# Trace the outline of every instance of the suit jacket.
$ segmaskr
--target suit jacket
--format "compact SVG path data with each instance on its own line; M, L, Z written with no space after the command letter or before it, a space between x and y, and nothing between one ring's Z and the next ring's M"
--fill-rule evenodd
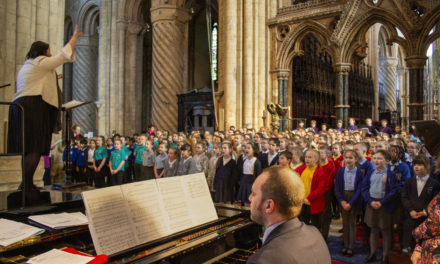
M394 212L396 205L395 201L396 195L400 192L401 186L398 182L396 177L394 173L387 169L387 176L385 190L385 195L380 202L385 208L388 213ZM373 200L370 196L370 187L371 181L370 183L371 176L374 170L370 170L364 178L362 184L362 195L366 203L370 205Z
M318 166L315 171L313 176L310 194L309 194L307 198L310 203L310 210L312 214L323 212L325 207L325 200L324 195L326 191L326 186L327 180L324 174L324 170ZM306 168L306 164L302 165L295 170L300 176Z
M259 159L261 163L262 169L264 169L274 165L277 165L278 163L279 157L279 153L277 153L275 157L274 157L269 165L268 161L268 157L269 153L264 153L266 154L262 154L260 158L259 156Z
M334 186L335 196L339 203L344 200L349 203L352 207L359 208L363 207L362 206L362 202L361 187L363 176L364 178L362 171L358 168L356 172L354 186L354 194L353 198L349 201L348 202L345 198L344 192L345 186L345 180L344 176L345 168L341 168L336 176L336 181Z
M260 264L272 263L281 264L300 264L304 263L311 264L326 264L331 263L329 251L327 246L320 232L313 226L307 225L295 218L288 220L277 227L271 232L260 249L255 254L251 255L247 262L249 264L257 263Z
M434 179L430 176L427 181L419 197L418 195L417 186L417 180L415 176L406 181L404 186L402 190L402 202L405 208L408 213L413 210L417 211L417 212L421 211L425 209L426 211L428 205L433 198L439 193L440 189L440 184Z

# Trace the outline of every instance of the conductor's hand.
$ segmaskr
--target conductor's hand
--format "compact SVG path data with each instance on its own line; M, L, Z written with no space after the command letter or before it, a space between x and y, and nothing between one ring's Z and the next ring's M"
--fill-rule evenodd
M79 31L79 27L77 23L75 26L75 30L73 34L73 37L78 37L82 35L84 33Z

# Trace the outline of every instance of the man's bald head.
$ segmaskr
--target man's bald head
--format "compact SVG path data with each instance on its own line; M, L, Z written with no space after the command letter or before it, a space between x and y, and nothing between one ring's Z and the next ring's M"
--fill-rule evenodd
M285 167L273 166L264 170L262 177L261 189L263 201L265 200L272 199L277 207L280 214L288 218L293 218L298 216L301 210L305 194L305 191L303 183L298 174L290 169Z

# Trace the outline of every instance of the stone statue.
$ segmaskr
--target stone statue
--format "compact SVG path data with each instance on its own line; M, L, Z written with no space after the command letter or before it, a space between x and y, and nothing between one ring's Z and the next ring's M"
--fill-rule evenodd
M286 110L284 110L280 104L276 104L272 103L267 105L267 109L270 114L271 114L272 120L271 125L272 131L277 133L279 131L280 125L280 117L284 116L286 114Z

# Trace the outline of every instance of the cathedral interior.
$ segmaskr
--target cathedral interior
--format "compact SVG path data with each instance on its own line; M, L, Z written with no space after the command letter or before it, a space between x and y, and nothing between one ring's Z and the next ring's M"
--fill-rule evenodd
M339 121L346 128L350 119L361 125L371 118L376 125L385 119L392 128L399 126L407 132L416 120L440 120L440 1L434 0L0 0L0 221L7 204L6 195L16 191L24 174L25 154L12 158L7 155L8 106L17 90L17 75L24 64L27 52L34 41L49 42L52 54L56 54L69 42L77 24L82 34L77 40L74 52L76 60L59 67L56 72L63 75L58 82L65 103L73 100L90 103L72 110L72 122L91 138L144 134L152 125L169 136L176 132L209 131L237 132L229 128L269 129L281 117L280 129L292 131L303 121L308 128L312 121L334 128ZM193 238L214 231L230 228L237 241L249 234L240 227L251 227L257 241L260 230L250 219L248 205L243 201L243 209L221 204L225 217L214 225L178 230L183 237L166 243L191 247ZM71 127L66 126L64 131L53 135L52 142L59 147L50 154L57 155L50 173L68 177L69 157L65 166L61 157L64 149L62 138ZM52 202L73 202L60 206L61 211L72 205L84 207L77 192L50 197ZM71 242L86 240L92 245L88 226L61 235ZM122 252L120 263L135 261L152 252ZM103 164L96 170L95 156L91 156L93 173L99 174L106 158L97 159ZM194 256L208 259L208 253L196 246ZM280 117L270 112L275 103L285 115ZM42 158L35 177L39 177L43 170ZM175 260L168 263L194 263ZM231 234L220 239L232 240ZM70 142L66 136L66 153Z
M294 128L299 120L312 120L333 125L339 120L346 122L350 117L360 122L369 117L374 120L387 119L393 124L407 128L412 120L437 119L439 112L439 38L440 4L433 0L418 1L412 0L310 0L306 1L274 0L249 1L245 0L128 0L120 1L80 0L24 0L12 1L2 0L0 4L1 19L0 28L0 85L12 84L0 90L0 100L9 101L15 92L15 80L28 48L33 41L40 40L50 43L52 51L60 50L72 34L73 25L77 24L84 33L79 39L76 51L76 62L59 68L57 72L64 74L61 84L65 103L71 100L88 101L93 103L73 111L73 123L82 125L83 130L110 136L116 132L129 135L146 130L149 124L155 124L160 130L179 131L201 128L223 130L231 126L256 128L269 125L270 116L264 108L271 103L278 103L286 109L291 120L282 128ZM7 124L7 111L1 111L2 123ZM0 137L5 138L5 129L0 129Z

